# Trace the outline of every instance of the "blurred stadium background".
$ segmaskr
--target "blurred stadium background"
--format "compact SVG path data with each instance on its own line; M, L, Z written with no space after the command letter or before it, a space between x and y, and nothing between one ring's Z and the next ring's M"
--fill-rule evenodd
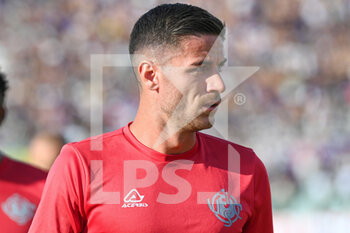
M229 134L233 141L253 148L266 165L271 181L274 215L275 233L349 232L350 222L350 114L350 0L222 0L218 1L194 0L185 2L203 7L226 22L229 32L229 66L259 66L260 70L234 90L232 94L242 93L247 97L244 105L236 105L232 98L230 102ZM90 54L126 54L130 30L139 16L152 7L166 1L118 0L29 0L25 1L11 0L0 0L0 67L8 76L10 87L7 100L8 116L0 131L0 148L8 154L18 159L27 160L29 142L35 133L45 130L62 134L68 142L90 137ZM111 131L124 125L135 116L138 101L138 92L130 68L104 68L104 131Z

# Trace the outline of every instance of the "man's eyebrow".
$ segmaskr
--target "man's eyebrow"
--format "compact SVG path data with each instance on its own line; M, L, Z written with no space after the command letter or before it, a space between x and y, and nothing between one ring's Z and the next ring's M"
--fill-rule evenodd
M212 64L212 61L209 61L205 59L201 59L203 60L197 61L192 63L191 66L200 66L204 63L205 64ZM218 66L223 66L227 61L226 57L225 59L220 62Z
M193 63L189 65L193 66L201 66L205 60L206 59L201 59L203 60L193 62Z

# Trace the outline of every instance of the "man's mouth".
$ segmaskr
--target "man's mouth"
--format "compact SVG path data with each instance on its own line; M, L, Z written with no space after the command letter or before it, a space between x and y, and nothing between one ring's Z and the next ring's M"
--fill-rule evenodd
M206 105L206 111L212 111L218 107L218 106L221 102L221 100L219 100L211 104Z

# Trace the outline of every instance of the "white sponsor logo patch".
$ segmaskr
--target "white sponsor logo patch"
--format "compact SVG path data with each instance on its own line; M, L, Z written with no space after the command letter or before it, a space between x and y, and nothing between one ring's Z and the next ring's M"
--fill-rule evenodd
M144 197L144 195L140 195L138 191L136 189L132 189L124 198L124 205L123 203L122 208L139 207L146 207L149 205L146 203L142 203L142 201Z

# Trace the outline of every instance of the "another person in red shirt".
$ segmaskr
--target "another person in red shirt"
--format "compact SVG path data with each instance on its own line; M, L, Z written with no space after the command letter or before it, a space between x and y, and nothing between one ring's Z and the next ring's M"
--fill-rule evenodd
M31 223L36 209L40 199L47 173L43 171L21 162L13 160L9 158L0 152L0 233L27 233ZM5 108L4 104L5 98L5 93L7 89L7 82L4 74L0 72L0 126L5 116Z
M226 89L219 71L225 59L223 55L223 35L224 25L220 20L201 8L184 4L164 4L150 10L137 21L131 33L129 49L140 92L140 102L136 118L126 126L115 131L64 146L60 154L49 173L42 200L29 232L33 233L48 232L76 233L81 232L97 233L128 232L160 233L181 232L215 232L273 233L270 191L268 177L264 165L251 149L211 136L198 132L212 126L214 114L221 100L221 94Z

